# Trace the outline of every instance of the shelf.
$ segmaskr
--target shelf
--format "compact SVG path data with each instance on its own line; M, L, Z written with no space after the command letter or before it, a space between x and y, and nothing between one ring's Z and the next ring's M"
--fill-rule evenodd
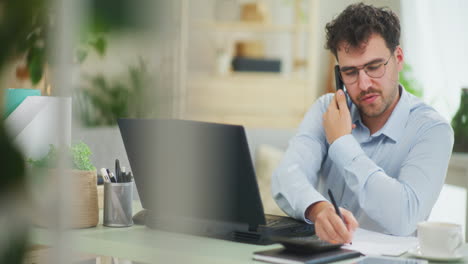
M305 80L280 74L270 73L235 73L224 76L201 74L189 76L187 85L186 102L188 117L197 120L236 124L241 124L248 127L297 127L301 121L309 105L306 99L306 92L310 87L310 83Z
M205 21L201 21L197 23L197 27L204 29L210 29L219 32L253 32L260 33L258 32L272 33L276 32L296 33L309 33L308 25L304 24L296 25L280 25L259 23L249 22L219 22Z
M294 76L297 74L290 75L279 73L255 72L232 72L225 75L211 74L194 74L187 77L191 82L206 81L223 81L228 83L231 82L262 82L260 83L269 82L286 82L299 85L307 85L310 81L306 79Z
M311 1L306 5L302 6L300 0L294 0L290 9L285 9L272 13L270 19L263 20L268 22L257 22L236 20L226 21L217 20L214 16L198 14L190 24L190 32L197 31L194 38L201 45L211 40L213 48L210 59L222 59L217 56L216 50L228 50L235 54L238 42L261 42L264 47L264 52L257 52L267 58L275 54L281 54L280 58L285 65L292 66L279 73L251 72L232 72L221 75L214 72L219 61L213 60L213 68L199 68L200 72L191 71L186 73L185 80L186 88L183 92L184 98L184 113L186 117L198 120L228 123L242 124L248 127L269 127L296 128L302 120L304 115L317 96L317 89L320 67L315 67L320 58L315 34L319 23L319 1ZM273 16L289 15L292 11L291 20L277 19ZM203 61L207 56L200 54L198 60ZM303 11L308 14L305 22L302 17ZM308 10L300 10L306 6ZM197 63L194 56L194 66Z

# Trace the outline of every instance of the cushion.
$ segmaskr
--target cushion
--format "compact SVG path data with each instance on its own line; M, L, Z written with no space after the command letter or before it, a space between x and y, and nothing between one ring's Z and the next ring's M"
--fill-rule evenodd
M259 186L261 197L264 208L265 213L269 214L280 215L286 215L277 205L272 197L271 188L271 178L274 171L278 166L284 154L283 151L277 148L270 145L262 145L257 146L255 153L255 167L256 171L257 179Z

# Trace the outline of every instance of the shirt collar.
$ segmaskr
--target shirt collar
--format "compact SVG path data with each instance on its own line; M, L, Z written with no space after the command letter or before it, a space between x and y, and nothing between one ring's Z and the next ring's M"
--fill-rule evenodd
M352 123L357 125L359 123L363 125L359 111L355 105L354 102L352 105L351 103L351 107L350 114L351 112Z
M408 93L407 93L404 88L400 83L399 88L401 92L400 98L390 117L384 126L371 137L377 137L383 134L391 139L396 142L401 138L409 116L411 107ZM361 117L359 111L355 105L353 104L351 108L351 115L353 124L365 126L362 122Z

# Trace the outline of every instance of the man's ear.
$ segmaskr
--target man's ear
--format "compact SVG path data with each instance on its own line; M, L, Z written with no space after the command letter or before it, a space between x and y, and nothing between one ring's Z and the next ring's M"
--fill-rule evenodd
M404 62L404 54L402 49L401 46L397 46L394 53L395 55L397 66L398 72L402 71Z

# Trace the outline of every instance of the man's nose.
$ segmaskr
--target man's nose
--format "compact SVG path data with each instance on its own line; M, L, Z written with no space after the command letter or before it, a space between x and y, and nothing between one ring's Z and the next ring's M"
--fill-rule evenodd
M358 81L359 87L362 91L366 91L372 84L371 79L364 70L365 69L361 69L359 70Z

